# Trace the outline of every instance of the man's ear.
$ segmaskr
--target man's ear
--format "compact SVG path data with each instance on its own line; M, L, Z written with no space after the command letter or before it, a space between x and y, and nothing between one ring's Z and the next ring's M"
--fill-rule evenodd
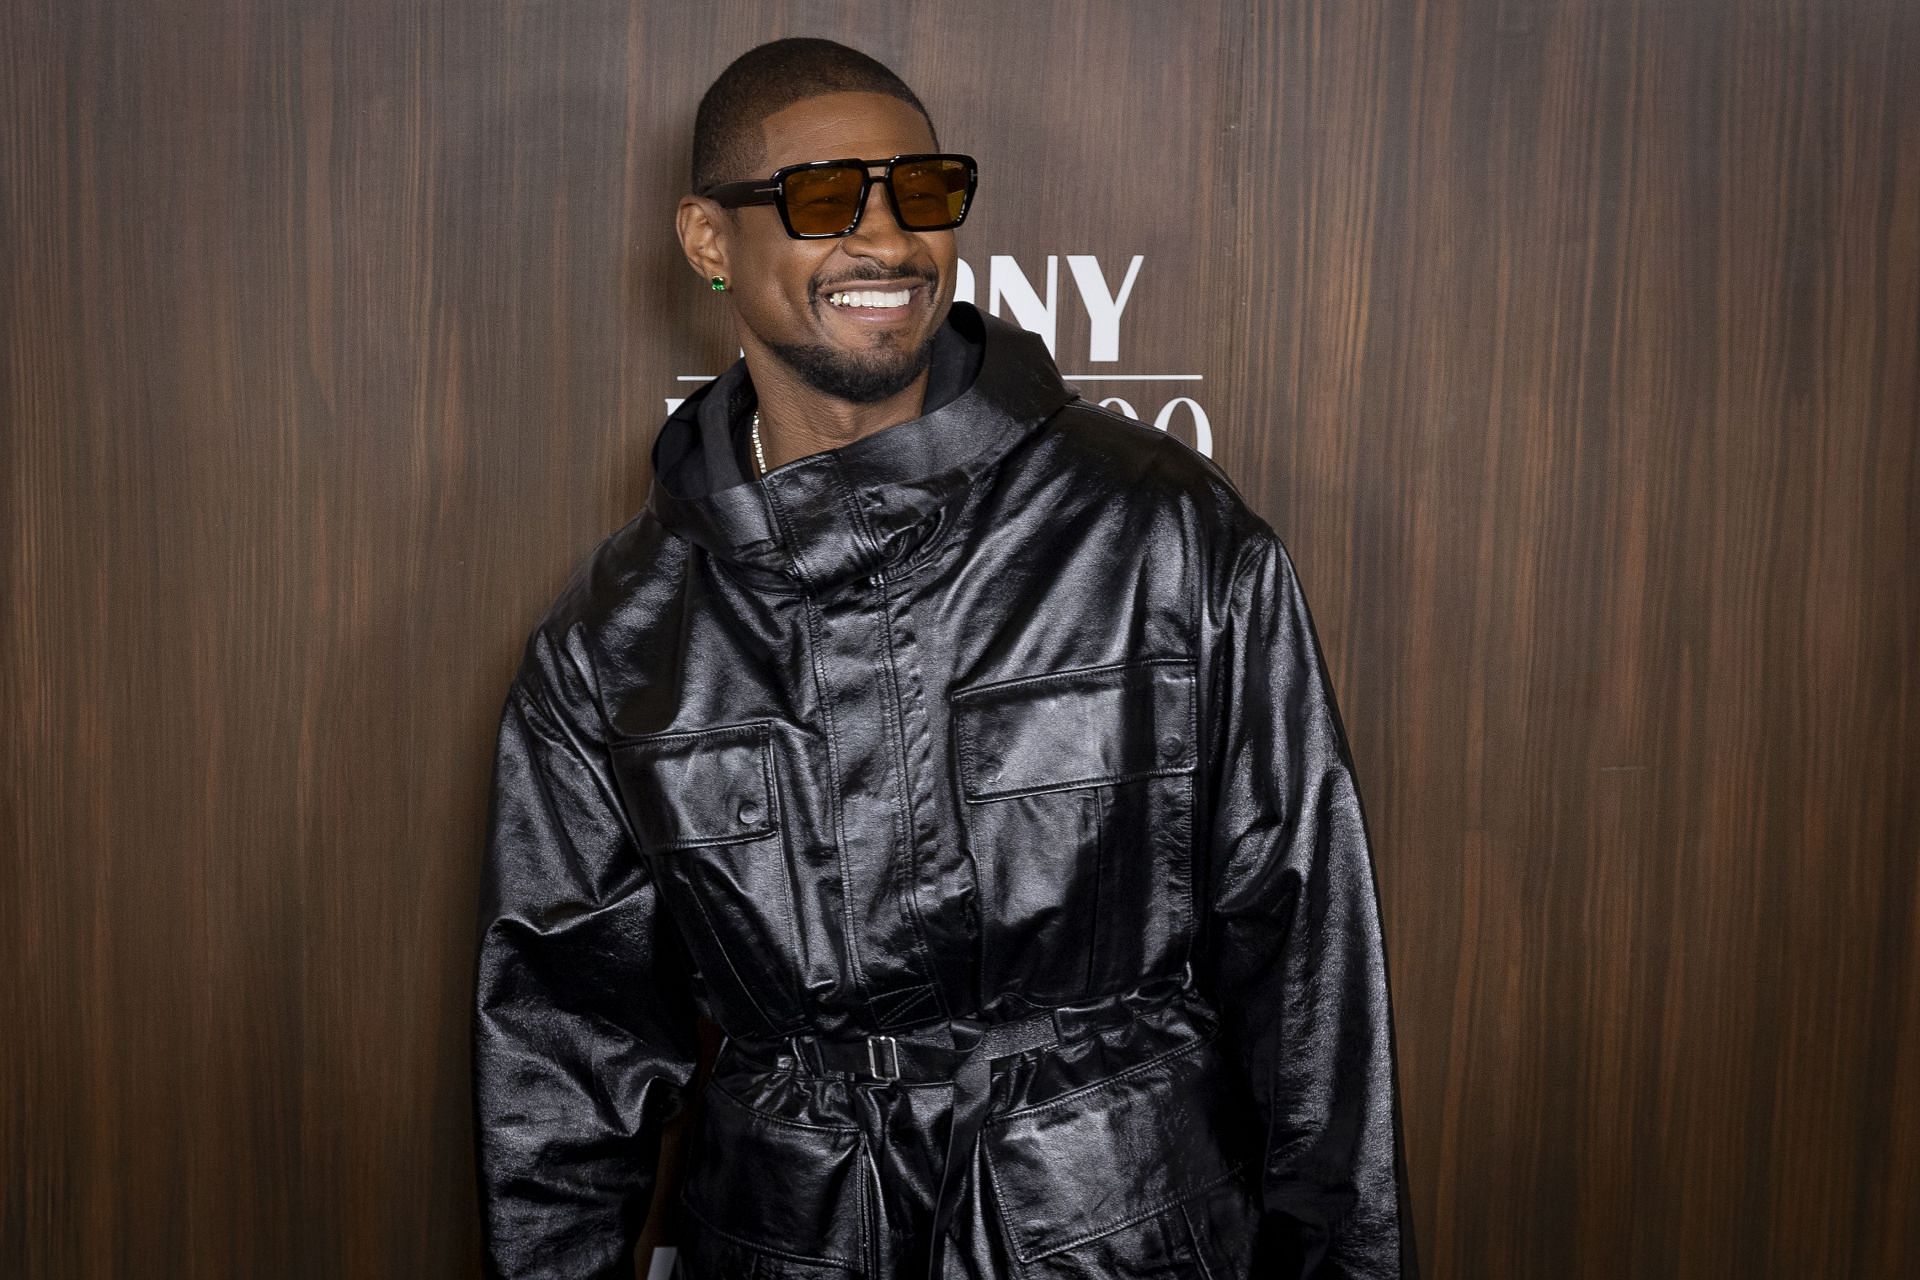
M727 220L724 211L712 201L699 196L687 195L681 198L676 215L676 228L686 258L701 279L706 280L716 276L730 276L727 249Z

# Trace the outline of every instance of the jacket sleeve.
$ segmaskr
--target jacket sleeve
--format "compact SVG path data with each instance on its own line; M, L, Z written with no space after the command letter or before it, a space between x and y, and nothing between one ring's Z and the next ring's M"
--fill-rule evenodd
M631 1276L631 1253L651 1197L662 1125L677 1110L698 1058L685 957L621 807L596 700L573 664L536 632L504 703L487 822L473 1024L473 1067L478 1166L489 1274L517 1279Z
M1410 1277L1417 1273L1405 1187L1387 978L1369 844L1347 744L1304 597L1278 538L1265 529L1241 547L1216 651L1213 797L1205 971L1215 987L1231 1045L1250 1082L1263 1132L1261 1180L1263 1204L1254 1275L1276 1277Z

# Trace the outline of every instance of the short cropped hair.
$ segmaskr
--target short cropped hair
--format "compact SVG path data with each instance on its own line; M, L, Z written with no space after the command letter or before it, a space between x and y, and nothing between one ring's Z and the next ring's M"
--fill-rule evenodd
M720 73L701 99L694 123L691 174L693 192L713 183L765 176L745 171L761 161L762 141L760 126L767 117L796 102L818 95L840 92L868 92L894 97L918 110L933 132L933 123L920 99L896 74L873 57L826 39L795 37L764 43L741 54Z

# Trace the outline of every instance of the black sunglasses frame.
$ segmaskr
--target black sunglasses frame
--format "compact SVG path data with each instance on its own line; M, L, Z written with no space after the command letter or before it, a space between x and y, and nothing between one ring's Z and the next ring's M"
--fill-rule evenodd
M906 153L883 159L848 158L800 163L779 168L767 179L723 182L709 185L694 193L728 208L762 204L774 204L788 236L800 240L838 238L853 234L862 220L872 185L881 183L896 222L905 230L919 232L947 230L961 225L971 208L978 181L977 164L972 156L959 153ZM841 231L804 233L794 230L786 204L784 184L787 177L798 172L830 168L861 169L862 183L851 223ZM967 177L964 198L959 216L933 227L908 227L902 214L892 179L895 166L927 160L957 160L965 163ZM878 166L885 171L876 177L872 170Z

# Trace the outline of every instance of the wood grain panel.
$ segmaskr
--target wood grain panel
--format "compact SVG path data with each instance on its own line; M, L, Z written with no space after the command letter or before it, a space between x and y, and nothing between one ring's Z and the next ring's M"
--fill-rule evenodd
M896 4L184 0L166 8L39 0L0 11L0 686L13 730L1 736L0 1273L38 1277L469 1276L478 1269L465 1048L476 864L499 701L525 635L579 557L638 509L663 401L730 358L732 335L670 241L697 94L735 52L777 34L830 34L885 58L922 91L947 142L983 160L982 203L960 239L984 301L995 254L1041 286L1054 258L1061 367L1146 414L1186 393L1208 414L1212 451L1298 557L1358 756L1385 897L1420 1251L1431 1276L1885 1276L1920 1270L1920 778L1920 581L1920 11L1900 0L1505 0ZM1111 283L1142 254L1115 362L1098 363L1065 256L1096 254Z
M1915 596L1916 112L1902 92L1920 53L1910 6L1461 4L1395 7L1303 4L1259 12L1248 56L1275 71L1275 91L1248 94L1244 170L1281 155L1238 223L1254 295L1283 300L1273 323L1246 329L1228 381L1284 420L1233 457L1293 542L1328 639L1380 840L1424 1255L1442 1275L1891 1275L1915 1266L1912 1054L1915 954Z

